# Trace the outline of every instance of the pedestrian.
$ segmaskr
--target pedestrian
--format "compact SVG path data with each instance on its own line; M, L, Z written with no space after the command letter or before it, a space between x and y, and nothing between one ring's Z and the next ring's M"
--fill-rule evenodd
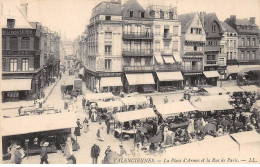
M70 135L67 139L67 140L65 144L64 152L64 156L68 158L69 157L73 154L72 143L72 142Z
M85 120L83 122L84 132L86 133L89 129L89 121L86 117Z
M91 118L92 118L92 109L89 109L89 120L91 120L93 122Z
M120 151L119 155L123 157L127 155L127 153L125 149L124 150L122 143L120 146L119 144Z
M100 148L97 144L96 146L96 142L91 148L91 154L92 162L93 164L97 164L98 159L100 152Z
M104 141L103 134L102 136L103 127L101 122L99 122L99 127L97 131L97 134L96 135L99 141Z
M168 98L169 97L165 96L164 101L164 103L167 103L168 102Z
M76 164L76 159L74 155L73 154L71 155L67 158L68 163L66 164Z
M11 158L11 163L15 163L15 151L17 150L16 146L17 148L17 144L16 141L11 141L11 144L8 148L8 154L9 152L11 156L10 160Z
M22 155L20 151L21 147L22 146L18 145L15 147L16 149L14 153L14 163L17 164L21 164L22 160Z
M80 119L78 118L76 123L77 125L77 127L76 127L74 132L75 136L80 136L81 135L80 130L81 128L82 130L82 126L80 122Z
M105 123L106 123L107 130L107 134L109 134L110 130L110 120L111 119L107 118Z
M21 117L21 113L23 106L20 106L18 110L19 117L20 115Z
M45 99L43 98L45 98L45 94L42 90L41 93L41 98Z
M86 100L84 96L82 99L82 108L85 109L86 104Z
M48 161L47 148L49 144L48 142L45 142L42 147L41 149L40 156L40 160L41 158L40 164L43 164L43 162L46 162L44 163L49 164Z

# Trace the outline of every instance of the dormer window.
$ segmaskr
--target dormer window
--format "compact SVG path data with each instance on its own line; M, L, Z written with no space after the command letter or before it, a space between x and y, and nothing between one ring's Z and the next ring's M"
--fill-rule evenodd
M144 18L145 14L145 12L141 12L141 18Z
M132 11L130 11L130 18L133 18L134 16L134 12Z
M173 20L173 12L169 12L169 19L172 20Z
M160 11L160 19L164 19L164 12L162 11Z
M10 28L14 28L15 24L15 19L7 19L7 27Z
M212 32L216 32L216 25L212 25Z

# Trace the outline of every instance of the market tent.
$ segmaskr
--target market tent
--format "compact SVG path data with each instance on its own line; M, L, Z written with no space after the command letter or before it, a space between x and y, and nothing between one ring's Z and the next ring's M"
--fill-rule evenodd
M55 114L46 114L31 116L24 116L18 117L6 118L2 119L1 123L1 135L4 136L18 135L23 134L27 134L37 132L47 131L63 129L72 128L76 127L76 115L73 113L59 113Z
M256 92L256 93L260 91L260 87L259 89L258 87L254 85L249 85L251 86L240 86L240 88L247 92L251 92L252 93Z
M198 101L203 101L201 102L208 101L215 101L222 100L229 101L230 98L229 95L214 95L210 96L200 96L198 99Z
M129 121L142 119L156 117L156 115L153 110L152 108L148 108L144 109L138 110L126 112L119 112L115 114L115 120L120 122L124 122Z
M259 160L260 154L260 134L255 131L245 131L247 132L243 132L231 134L231 137L238 143L240 152L240 157L241 159L250 158L254 158Z
M200 111L212 111L225 110L229 110L234 109L233 106L231 106L226 100L222 100L220 97L220 99L212 101L203 101L193 102L192 104Z
M121 98L121 101L125 104L123 105L128 105L126 106L131 105L142 105L147 103L148 102L147 98L143 96L138 96L140 97L129 97Z
M232 139L229 135L224 135L226 136L214 137L216 138L205 139L199 142L199 150L202 155L202 157L213 158L217 159L224 158L238 158L239 156L239 148L237 144Z
M164 117L166 117L174 115L185 112L193 111L197 110L196 108L191 105L188 101L179 101L177 102L168 103L164 104L160 104L156 106L157 111Z
M121 100L117 100L113 101L106 102L102 101L99 101L97 102L98 108L107 108L122 107L124 105Z
M32 79L9 79L5 80L2 80L1 85L2 92L3 91L18 91L27 90L31 90L31 83Z
M228 87L221 87L224 89L228 92L233 93L239 92L243 92L245 91L238 86L230 86Z
M211 87L209 88L205 88L201 89L206 91L207 92L209 93L207 94L214 95L219 95L221 92L222 95L227 93L227 91L222 88L218 87Z
M115 96L110 92L106 92L108 93L89 93L85 95L86 100L93 101L95 101L100 100L113 98Z

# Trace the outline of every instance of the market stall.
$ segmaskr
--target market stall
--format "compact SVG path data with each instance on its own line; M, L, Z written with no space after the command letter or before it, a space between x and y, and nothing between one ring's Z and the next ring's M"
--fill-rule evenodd
M195 101L203 101L201 102L208 101L215 101L219 100L232 101L232 100L229 95L214 95L210 96L202 96L198 97Z
M207 88L202 88L200 92L205 92L210 95L223 95L227 93L227 91L220 87L209 87Z
M227 92L231 94L244 92L245 91L238 86L230 86L228 87L222 87L223 89L227 91Z
M260 88L254 85L249 85L251 86L241 86L239 87L245 91L245 92L249 92L254 93L254 92L260 94Z
M122 101L119 99L120 100L110 101L109 102L99 101L98 100L97 105L99 109L107 109L107 111L112 112L114 108L116 108L120 109L124 105Z
M125 106L126 108L126 110L134 110L138 108L144 108L149 105L148 99L146 97L142 96L138 96L134 97L129 97L121 98L121 100Z
M114 96L111 92L110 92L106 92L108 93L87 93L85 96L86 100L90 102L94 102L100 100L109 100L115 97Z
M231 136L237 143L239 147L240 157L240 159L247 159L247 160L255 158L254 159L258 161L259 161L260 153L260 134L255 131L245 131L247 132L243 132L232 134L231 135Z
M221 99L219 99L215 101L216 100L208 101L203 101L193 102L192 105L196 107L198 111L216 111L231 110L235 108L229 104L226 100L219 98Z
M74 113L59 113L55 114L49 114L29 116L15 117L2 119L1 133L3 142L3 156L7 155L7 147L10 146L12 141L17 141L25 151L27 155L34 154L40 154L41 141L47 141L50 143L48 148L48 152L56 152L60 148L60 144L64 144L66 136L71 135L71 128L76 127L76 117Z

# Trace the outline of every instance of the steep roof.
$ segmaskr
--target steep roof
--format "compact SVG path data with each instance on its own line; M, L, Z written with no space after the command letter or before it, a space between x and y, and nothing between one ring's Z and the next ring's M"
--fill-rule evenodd
M258 26L250 21L251 20L245 19L236 19L236 23L234 24L241 25L245 25Z
M3 16L1 20L2 29L3 28L8 28L7 25L7 19L15 19L15 24L14 28L30 29L34 29L32 27L24 16L19 9L15 6L9 5L5 5L3 8Z
M140 12L145 12L144 17L144 19L151 19L151 16L149 15L148 10L145 10L137 0L128 0L123 4L122 5L121 12L124 18L129 18L130 16L130 12L128 11L133 11L134 13L133 19L134 18L138 18L143 19L141 18L140 17Z
M220 22L222 27L223 31L228 32L230 32L237 33L235 29L234 29L225 22Z
M93 7L92 13L92 17L94 17L98 15L119 15L120 17L121 13L121 4L116 2L102 2L99 4L94 8Z
M219 20L218 19L216 13L207 13L209 14L204 14L204 29L206 32L210 32L212 22L214 22L214 21L218 23L220 27L220 33L223 33L222 27Z
M185 13L187 14L182 14L178 16L178 18L181 23L181 31L182 33L186 33L187 29L188 29L190 24L191 24L193 19L196 14L197 13Z

